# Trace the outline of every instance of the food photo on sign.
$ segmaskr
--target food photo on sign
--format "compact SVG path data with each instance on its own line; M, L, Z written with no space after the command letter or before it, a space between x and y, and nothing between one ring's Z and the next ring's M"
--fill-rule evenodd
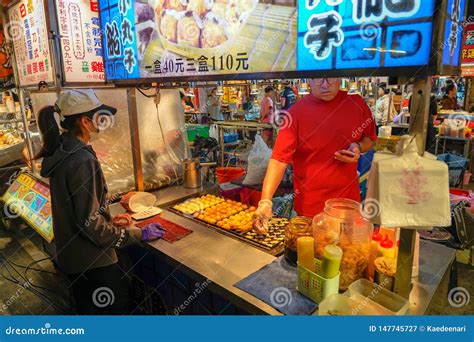
M212 1L204 0L171 0L167 1L133 1L133 7L127 11L127 18L130 18L130 12L134 12L134 29L136 36L136 48L135 52L141 77L208 75L296 70L296 33L297 15L294 1L280 1L278 5L266 4L256 0L237 1L233 0ZM100 4L106 18L112 11L113 3L118 1L109 0L105 5Z

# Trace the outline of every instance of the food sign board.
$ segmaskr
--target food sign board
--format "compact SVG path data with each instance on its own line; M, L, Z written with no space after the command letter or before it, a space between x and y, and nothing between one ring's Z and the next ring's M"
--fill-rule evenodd
M319 70L383 68L388 68L425 65L429 62L433 24L432 20L434 12L434 1L423 1L423 6L420 0L402 0L398 1L368 0L307 0L298 2L299 6L298 29L298 70Z
M6 205L8 209L4 209L8 216L13 218L20 217L23 219L44 238L49 242L53 241L54 235L53 230L51 204L50 191L47 185L28 173L21 173L11 184L1 199Z
M63 61L64 80L68 83L101 83L105 82L105 75L102 54L102 48L101 29L99 19L99 7L98 0L55 0L58 22L58 27L60 35L62 61Z
M12 57L11 45L7 40L4 31L4 25L3 20L0 16L0 89L2 90L9 89L15 87L15 84L13 72L12 61L11 57Z
M319 74L338 74L354 75L358 73L392 75L410 74L421 68L435 72L434 60L455 65L460 52L460 34L466 0L448 0L442 3L434 0L348 0L315 0L279 1L277 5L257 0L222 0L216 1L194 0L167 0L145 1L121 0L104 0L99 2L105 49L104 54L107 79L120 81L142 79L175 80L181 78L190 80L223 79L261 77L302 77ZM433 46L434 20L440 10L437 5L449 8L442 21L446 28L442 31L447 36L445 52L438 55Z
M49 35L46 23L46 19L45 6L43 0L21 0L9 8L8 13L9 20L8 29L4 31L9 33L9 40L13 41L20 86L35 86L42 81L49 83L54 81L49 42Z
M459 66L462 41L466 0L448 0L447 5L445 23L445 29L442 47L442 64L444 65Z
M474 24L468 24L464 27L463 40L463 46L461 52L461 63L463 66L470 65L474 66Z

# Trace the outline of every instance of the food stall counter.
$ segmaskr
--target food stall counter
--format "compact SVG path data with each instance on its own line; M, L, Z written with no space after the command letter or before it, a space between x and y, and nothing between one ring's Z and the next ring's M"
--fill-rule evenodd
M194 231L193 233L183 239L172 244L162 240L147 243L147 247L157 253L165 255L173 267L178 267L191 277L197 279L205 279L210 281L209 289L233 303L240 308L251 313L258 314L280 315L278 311L255 297L235 287L234 284L275 260L274 256L237 240L224 235L214 230L173 213L165 209L161 215L166 219ZM158 200L157 206L165 207L170 203L180 199L206 192L207 193L215 191L215 186L207 184L201 189L187 189L181 186L168 188L154 192ZM110 206L112 216L125 212L119 203Z
M164 209L162 217L172 222L193 230L193 233L181 240L171 244L163 240L154 241L146 244L147 248L157 254L165 257L173 269L178 269L193 279L205 279L210 282L209 289L246 312L256 314L280 315L281 313L269 305L250 294L237 288L235 284L263 267L272 263L277 258L252 246L218 232L208 227ZM430 242L422 241L420 248L420 261L419 276L413 280L413 288L410 298L409 315L422 315L426 313L436 293L444 288L441 284L447 282L450 269L455 257L455 250ZM166 208L169 204L188 197L216 191L216 186L206 184L200 189L186 189L180 186L168 188L154 192L158 200L156 205ZM123 209L117 203L110 207L113 215L123 213Z

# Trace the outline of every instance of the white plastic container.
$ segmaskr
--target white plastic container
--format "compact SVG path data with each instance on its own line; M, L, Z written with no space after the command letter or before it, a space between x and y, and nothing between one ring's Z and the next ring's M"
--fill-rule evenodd
M325 299L320 303L319 308L318 315L323 316L342 316L365 315L381 315L380 311L375 307L371 305L366 305L361 299L361 297L353 298L349 298L347 291L344 295L338 294L334 294L330 296Z
M381 314L392 315L405 315L408 310L409 304L408 300L393 292L389 291L382 286L371 282L366 279L360 279L349 285L349 294L351 299L362 300L369 303L369 305L376 307L386 313Z

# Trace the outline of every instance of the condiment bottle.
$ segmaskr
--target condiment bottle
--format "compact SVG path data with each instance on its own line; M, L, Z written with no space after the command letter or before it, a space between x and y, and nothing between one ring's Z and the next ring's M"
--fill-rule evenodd
M341 262L343 254L342 250L339 246L335 245L327 245L324 250L322 263L321 265L320 276L326 279L331 279L335 277L339 272Z
M312 225L312 219L307 217L298 216L291 219L289 223L285 229L285 252L284 250L285 258L289 264L296 266L297 260L297 238L305 236L312 236L313 232Z
M301 237L297 239L297 259L299 265L304 267L313 272L315 271L314 247L314 239L311 237Z
M390 240L394 242L397 240L397 234L398 228L389 228L382 226L380 226L379 231L380 235L384 237L387 235Z
M385 235L379 245L379 256L382 256L395 259L395 254L396 250L395 250L393 241L389 239L388 235Z

